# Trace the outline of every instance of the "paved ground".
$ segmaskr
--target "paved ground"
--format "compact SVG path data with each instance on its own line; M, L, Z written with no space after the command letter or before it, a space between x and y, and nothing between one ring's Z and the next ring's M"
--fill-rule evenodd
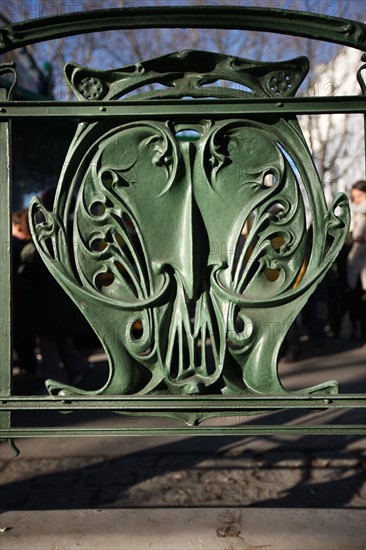
M366 546L365 525L366 488L364 474L366 439L357 436L329 437L160 437L32 439L17 441L22 455L17 459L10 459L8 446L1 445L1 505L4 512L0 517L0 550L27 550L84 548L107 550L120 549L206 548L230 550L260 548L302 550L360 549ZM304 344L304 359L295 363L281 363L280 372L286 387L294 389L337 378L343 392L365 392L365 350L361 342L330 341L322 348L314 349ZM71 424L81 422L100 426L118 422L122 425L134 425L142 421L109 415L87 417L80 412L48 419L47 422ZM359 412L316 413L318 422L357 422L362 420ZM277 420L291 422L314 422L314 414L305 416L288 412L276 413ZM26 419L29 424L44 421L40 413ZM218 422L230 422L223 416Z
M215 508L148 509L118 509L108 510L100 509L67 511L21 512L8 512L4 517L13 528L3 533L1 546L3 550L171 550L364 550L363 528L365 515L359 511L287 509Z

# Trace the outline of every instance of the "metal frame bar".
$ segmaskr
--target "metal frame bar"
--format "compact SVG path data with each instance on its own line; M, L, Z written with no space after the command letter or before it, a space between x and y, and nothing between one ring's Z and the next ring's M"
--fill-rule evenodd
M149 396L137 398L132 396L98 396L93 398L81 396L50 397L28 396L0 397L0 402L4 411L20 410L85 410L86 406L92 410L111 410L128 411L131 404L135 405L145 412L153 412L158 409L164 411L192 411L196 410L219 411L223 410L236 412L249 410L281 410L285 407L290 408L318 409L361 408L366 407L366 394L340 394L328 396L286 396L252 397L244 396L236 397L204 396L192 398L186 397L155 397Z
M11 253L11 228L9 212L11 211L11 174L10 141L11 137L10 133L11 129L9 120L0 120L0 127L0 217L1 252L0 273L0 309L2 319L0 341L0 354L8 368L0 368L0 385L1 391L7 396L11 396L12 371L11 373L12 357L12 336L11 329L12 307L12 301L11 290L12 286ZM0 409L0 425L10 428L11 422L11 413L3 411L2 406ZM1 101L6 101L6 90L0 90L0 95Z
M82 12L41 18L22 22L0 29L0 53L23 46L47 40L75 35L76 34L115 30L158 28L189 28L253 30L293 35L351 46L366 52L366 28L364 24L340 18L288 10L253 8L233 6L207 6L176 7L122 8L106 10Z
M182 116L190 118L197 116L221 117L225 116L242 117L254 114L278 114L279 112L287 114L331 114L354 113L366 113L365 97L361 96L341 96L343 97L317 98L270 98L265 100L255 99L248 99L228 100L224 103L214 100L164 100L164 112L158 101L103 101L103 105L99 102L86 101L82 102L53 102L49 101L35 102L0 102L0 121L12 118L35 117L45 118L50 117L69 117L96 118L101 119L107 117L132 117L136 119L143 119L147 117L162 118L169 116Z
M198 427L194 426L171 428L131 428L13 428L1 431L4 439L24 437L91 437L100 436L104 437L115 436L163 436L180 435L233 436L254 435L258 436L291 435L358 435L363 433L359 431L359 426L347 425L332 425L312 426L296 425L276 426L266 425L262 426L255 425L251 426L208 426Z
M262 397L201 397L195 398L169 397L165 398L153 397L138 398L119 396L101 396L94 399L86 397L11 397L7 399L1 398L1 407L4 412L35 410L39 411L52 410L63 412L92 410L109 411L137 418L158 412L162 415L170 413L205 411L209 415L217 412L226 418L234 416L237 420L248 415L248 411L261 413L284 412L288 410L301 410L305 412L353 409L366 408L366 396L361 394L355 395L314 396ZM295 435L301 433L301 435L361 435L365 433L366 425L356 424L329 424L310 425L302 424L266 425L204 426L154 427L98 428L89 427L81 428L37 427L36 428L10 427L2 431L4 438L23 437L117 436L126 435L134 436L145 435L185 435L189 434L210 435ZM259 418L250 416L250 420ZM220 422L220 417L215 420Z

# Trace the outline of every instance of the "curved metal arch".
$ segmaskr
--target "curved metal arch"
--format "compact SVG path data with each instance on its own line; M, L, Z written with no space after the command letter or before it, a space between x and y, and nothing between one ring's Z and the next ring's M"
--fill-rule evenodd
M0 28L0 54L27 45L52 39L99 31L156 28L189 28L253 30L291 35L331 42L356 48L366 52L366 25L360 22L341 18L288 10L253 8L233 6L192 6L184 7L120 8L59 15L25 21Z

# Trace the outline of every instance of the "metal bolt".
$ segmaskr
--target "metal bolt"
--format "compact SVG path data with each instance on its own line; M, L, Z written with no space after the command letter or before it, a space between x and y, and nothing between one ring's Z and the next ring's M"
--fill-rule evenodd
M106 107L101 107L100 106L99 111L105 112L103 111L106 111Z

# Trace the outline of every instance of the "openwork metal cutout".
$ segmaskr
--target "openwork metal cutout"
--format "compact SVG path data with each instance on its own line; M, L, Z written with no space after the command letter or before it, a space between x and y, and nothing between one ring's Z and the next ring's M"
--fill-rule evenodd
M31 203L30 218L35 243L49 270L82 311L102 343L109 360L109 376L104 386L93 392L47 380L48 396L13 396L11 385L12 361L11 337L0 339L1 439L16 437L187 433L214 434L362 434L363 425L276 425L194 426L214 415L244 415L286 408L311 409L364 407L365 395L338 395L338 383L332 380L291 393L282 386L277 367L278 353L286 332L333 262L343 244L349 223L348 200L338 193L328 208L319 177L297 119L298 114L365 113L363 64L357 74L362 96L300 98L295 96L309 69L306 57L275 63L265 63L203 51L183 51L109 71L93 70L69 62L64 73L79 102L14 102L5 89L0 89L0 151L1 159L0 230L10 237L11 185L11 121L16 118L77 117L81 120L66 157L52 211L48 211L37 197ZM232 6L127 8L77 13L22 22L0 28L0 53L42 41L88 32L151 28L216 28L275 32L334 42L366 51L366 26L359 22L286 10L234 7ZM188 426L167 427L13 427L11 411L20 410L108 410L124 414L167 416L184 421ZM6 254L0 266L0 302L4 327L11 324L11 257ZM0 70L17 76L14 66L2 65Z
M321 184L295 116L247 117L232 119L194 117L188 122L172 116L152 120L121 122L117 120L81 123L69 150L52 213L37 198L31 205L34 235L41 254L49 269L83 312L105 347L110 363L110 378L97 394L245 394L250 395L287 394L277 374L277 353L287 330L338 254L348 229L349 210L346 196L338 194L329 210L326 206ZM304 57L281 63L261 63L207 52L184 51L113 71L94 71L69 63L64 72L79 99L117 100L134 91L133 100L186 98L259 97L294 96L306 74L309 62ZM316 238L311 244L307 238L305 208L300 186L304 187L311 210ZM50 380L46 383L51 394L91 394ZM302 391L309 393L337 393L337 382L331 381ZM156 82L167 88L139 93L139 88ZM240 85L241 89L220 87L216 83L223 78ZM273 336L273 325L281 326L280 334ZM68 222L73 213L73 226Z

